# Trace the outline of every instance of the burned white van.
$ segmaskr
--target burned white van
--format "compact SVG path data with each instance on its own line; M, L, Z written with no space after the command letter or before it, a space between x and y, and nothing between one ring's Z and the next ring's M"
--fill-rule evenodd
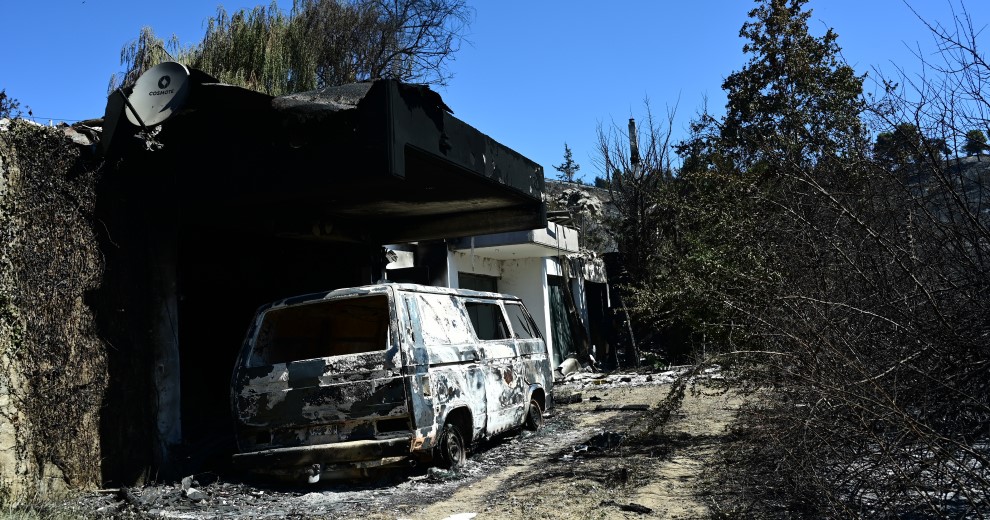
M431 461L446 468L462 463L474 442L517 428L537 429L542 423L542 414L551 404L552 379L546 345L532 318L517 297L501 294L403 284L382 284L289 298L260 308L247 335L233 375L232 400L239 454L233 456L236 465L250 471L316 482L321 478L375 467Z

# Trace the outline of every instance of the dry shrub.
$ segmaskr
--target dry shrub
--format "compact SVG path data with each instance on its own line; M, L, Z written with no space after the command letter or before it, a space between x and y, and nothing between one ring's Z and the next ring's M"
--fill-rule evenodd
M735 358L734 371L749 389L762 395L743 410L734 441L722 451L726 466L716 487L720 509L769 516L805 515L887 517L912 516L983 518L990 513L990 301L990 234L987 230L989 169L974 161L946 161L931 153L921 161L891 172L878 163L863 161L828 170L792 168L765 197L780 210L764 215L768 225L761 244L773 253L780 278L769 277L757 298L731 302L746 327L745 342L752 351L723 354Z

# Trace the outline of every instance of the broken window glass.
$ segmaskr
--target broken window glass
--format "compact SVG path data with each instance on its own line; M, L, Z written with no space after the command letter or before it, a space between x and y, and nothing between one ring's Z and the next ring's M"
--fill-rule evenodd
M387 346L389 314L387 297L383 295L316 302L275 309L266 312L255 343L250 366L260 366L295 361L385 350Z
M505 306L514 335L518 339L532 339L539 338L540 334L535 324L532 319L521 304L515 303L506 303Z

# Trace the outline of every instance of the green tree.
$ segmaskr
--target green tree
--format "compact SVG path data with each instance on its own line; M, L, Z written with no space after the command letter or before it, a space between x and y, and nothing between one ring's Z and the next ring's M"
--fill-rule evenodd
M20 108L20 102L6 93L5 89L0 89L0 118L14 118L19 117L21 113Z
M979 155L988 150L987 138L984 132L979 129L974 129L967 132L965 136L966 140L964 147L965 152L969 155Z
M987 349L987 314L976 295L987 288L989 264L986 191L977 170L945 159L946 140L960 128L986 128L985 113L987 63L975 46L972 20L959 18L941 34L944 82L911 79L912 93L865 107L859 93L861 80L841 61L833 32L821 38L808 37L803 1L765 0L742 30L750 62L724 82L729 98L725 118L701 118L683 149L689 188L678 193L679 212L685 245L679 255L655 262L686 274L699 273L700 301L668 308L680 313L708 305L727 326L708 351L731 363L736 380L752 391L774 388L741 410L734 431L742 442L724 448L729 467L713 488L725 490L718 508L751 517L946 516L965 509L986 517L987 480L968 458L990 429L987 365L976 358ZM945 499L928 489L979 489L965 497ZM881 119L872 152L860 121L871 122ZM891 166L908 166L913 179L890 174ZM658 302L676 301L661 288L652 291ZM915 453L929 454L920 470Z
M161 62L173 60L189 64L195 57L192 49L182 49L177 37L173 35L167 42L156 35L151 27L146 26L141 29L137 38L127 43L122 47L120 55L120 63L126 66L126 71L112 74L108 86L108 93L124 85L133 85L142 73Z
M558 179L570 182L576 182L576 174L580 169L580 165L573 160L572 152L565 141L564 163L553 166L558 172Z
M394 78L402 81L444 84L451 78L448 63L459 48L472 13L463 0L295 0L291 12L285 13L275 4L229 13L221 7L215 16L207 21L206 33L198 45L183 48L174 36L166 43L155 35L151 28L143 28L138 38L124 46L120 59L126 71L111 78L110 89L131 84L147 69L167 59L173 59L202 70L225 82L277 95L309 90L337 84L382 78Z
M746 40L742 51L750 57L744 67L728 76L722 85L727 94L726 115L719 121L705 114L695 124L694 137L679 145L678 150L690 170L704 169L717 163L739 170L773 170L814 164L850 153L850 147L860 146L863 134L860 116L864 108L862 97L862 79L841 58L836 34L829 28L822 37L811 35L807 24L812 10L804 10L805 0L759 0L757 7L749 12L750 20L741 27L740 36Z
M924 135L914 123L903 122L896 125L891 130L878 133L873 146L873 154L874 158L889 167L900 167L911 164L920 164L928 160L940 161L950 152L944 139L935 138Z
M715 118L705 108L691 127L692 135L674 148L683 160L679 174L680 184L669 200L679 243L671 257L658 257L653 271L665 271L692 291L649 290L659 299L642 308L680 313L684 322L705 329L705 337L727 349L730 337L734 347L744 346L748 335L738 333L744 329L724 326L744 321L739 316L774 305L779 282L791 274L790 256L800 242L794 239L795 220L810 210L801 206L816 185L849 181L855 177L853 167L867 145L861 117L865 108L861 78L842 60L836 34L829 28L821 37L810 34L808 24L812 11L803 9L807 0L759 0L740 31L747 60L743 67L729 75L722 84L727 96L725 116Z
M260 6L248 11L242 10L229 14L221 7L214 18L208 20L205 36L193 54L191 65L215 76L223 82L242 86L274 95L312 89L316 87L309 50L302 39L298 22L287 16L274 3L266 8Z
M920 135L916 126L910 123L901 123L890 131L878 133L873 146L874 159L893 165L903 165L911 162L915 150L920 142Z

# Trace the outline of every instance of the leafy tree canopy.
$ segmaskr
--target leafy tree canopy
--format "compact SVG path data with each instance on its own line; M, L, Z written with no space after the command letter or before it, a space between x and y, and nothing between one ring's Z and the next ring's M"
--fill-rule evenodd
M209 73L222 81L276 95L309 90L337 84L382 78L394 78L402 81L444 84L452 77L447 65L464 40L463 34L473 15L464 0L295 0L289 13L282 12L276 4L229 13L221 7L215 16L207 21L206 34L199 44L183 48L174 36L167 43L156 36L151 28L144 28L137 39L124 46L120 60L126 71L111 78L110 90L131 84L147 69L167 59L174 59Z
M844 155L862 136L861 114L865 106L861 96L863 79L842 61L836 34L830 29L821 37L810 35L807 23L812 11L803 9L806 0L758 0L758 6L749 13L750 20L743 25L739 35L747 41L742 50L750 57L742 69L729 75L722 85L727 94L726 115L719 121L705 113L693 126L694 136L678 146L678 153L685 158L685 168L700 169L721 164L736 169L750 169L757 166L816 164L820 160Z

